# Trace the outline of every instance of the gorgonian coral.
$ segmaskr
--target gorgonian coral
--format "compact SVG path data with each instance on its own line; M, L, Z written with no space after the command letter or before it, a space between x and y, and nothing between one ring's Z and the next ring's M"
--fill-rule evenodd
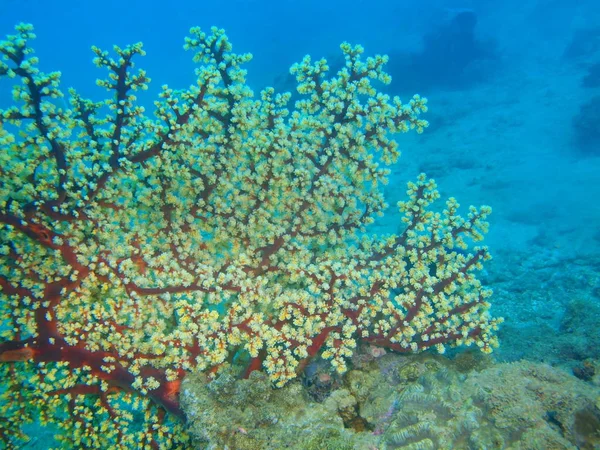
M0 311L3 323L0 356L4 387L0 434L13 443L19 426L37 416L60 424L66 445L85 448L142 445L166 447L186 440L163 415L181 415L177 394L181 378L190 370L215 371L234 362L247 365L246 373L263 368L277 386L292 380L312 356L325 357L341 373L359 340L404 353L472 343L489 352L496 342L492 332L498 322L488 315L490 291L483 288L474 273L488 257L486 248L466 248L486 231L489 207L473 208L465 219L457 214L458 203L451 198L441 214L427 209L438 196L434 182L422 176L408 187L408 200L399 204L405 228L399 235L371 236L364 231L386 207L380 188L399 154L392 135L428 125L418 115L426 110L425 99L416 96L406 105L375 90L374 81L389 83L384 56L362 59L363 48L342 44L346 65L332 77L325 60L313 61L308 56L290 70L296 77L301 98L289 111L290 96L267 88L256 97L246 84L243 66L252 56L234 53L223 31L192 29L185 45L198 65L195 84L182 91L164 86L150 117L134 93L149 86L146 72L134 69L134 58L144 53L140 44L114 49L115 57L94 47L95 63L109 74L96 82L110 93L106 101L94 102L70 89L67 104L59 87L60 73L41 73L31 49L32 26L18 25L16 34L0 44L0 76L14 79L14 105L0 111Z

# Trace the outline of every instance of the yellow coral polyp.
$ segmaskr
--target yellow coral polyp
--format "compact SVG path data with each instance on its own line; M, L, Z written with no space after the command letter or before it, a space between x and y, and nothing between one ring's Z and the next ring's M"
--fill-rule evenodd
M458 253L452 248L465 248L485 235L490 207L471 208L466 219L458 215L459 204L452 197L439 215L427 209L439 196L434 181L422 175L408 185L407 200L398 204L404 228L399 234L378 236L365 233L387 207L381 189L400 153L392 136L426 127L427 100L417 95L406 103L378 92L374 81L391 82L385 70L387 56L363 57L363 47L341 44L346 66L334 74L325 60L307 57L291 68L301 99L290 106L290 94L279 94L269 87L256 96L246 84L244 66L252 55L234 53L225 32L214 27L208 34L194 27L184 45L198 65L196 85L184 91L164 86L155 105L155 116L148 116L133 93L148 88L149 76L133 64L144 52L140 43L108 52L93 46L94 64L107 72L96 83L109 93L104 103L85 99L71 88L69 103L61 104L60 73L42 73L31 53L32 26L22 24L0 46L0 76L15 81L14 106L0 111L0 172L0 321L12 324L0 332L7 342L31 338L32 352L44 345L64 346L52 354L80 355L37 378L43 366L28 365L26 377L10 379L12 391L20 392L19 384L36 385L27 401L38 406L43 421L61 420L72 410L72 419L61 424L67 444L75 448L112 448L117 435L95 425L92 408L77 391L82 385L102 391L96 412L127 435L172 442L177 433L158 427L156 409L148 400L131 400L131 393L113 393L116 386L169 403L183 371L218 369L243 351L265 369L277 387L296 377L302 362L320 354L339 374L347 371L347 362L361 340L403 352L474 343L486 353L498 344L492 333L500 322L488 315L490 293L474 276L489 255L485 246ZM133 418L120 403L145 410L145 430L127 434L127 425ZM35 340L51 334L52 340Z

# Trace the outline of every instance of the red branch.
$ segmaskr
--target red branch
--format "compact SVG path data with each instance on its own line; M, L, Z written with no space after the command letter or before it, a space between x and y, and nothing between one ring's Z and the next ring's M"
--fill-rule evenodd
M62 338L55 338L54 343L46 342L41 342L36 339L31 339L19 343L15 342L7 342L0 345L0 361L4 362L30 360L36 362L68 362L70 369L87 367L93 375L106 382L111 387L129 390L133 390L132 385L136 378L118 361L105 362L105 357L115 358L113 353L101 351L91 351L81 347L68 345ZM145 378L153 377L161 384L158 388L148 393L149 397L157 403L161 405L169 412L179 417L183 417L183 412L179 403L178 396L180 380L168 382L163 371L152 367L144 367L139 375ZM71 393L88 395L97 393L94 387L83 388L75 386L64 390ZM110 365L112 369L109 373L101 369ZM58 394L63 393L59 390L53 393ZM179 373L181 378L184 373Z

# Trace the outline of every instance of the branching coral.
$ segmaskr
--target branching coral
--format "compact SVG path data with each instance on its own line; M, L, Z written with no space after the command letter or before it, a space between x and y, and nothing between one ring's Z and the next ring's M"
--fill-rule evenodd
M4 403L0 434L14 440L14 428L40 414L44 421L60 422L70 445L91 448L133 441L155 447L171 446L186 439L164 419L182 415L177 395L181 378L192 369L213 372L235 361L246 361L247 373L263 368L278 387L295 377L309 359L320 354L342 373L359 339L403 353L472 343L489 352L496 343L493 331L498 323L488 315L490 291L483 288L474 273L489 256L485 247L468 248L469 242L483 239L489 207L471 208L467 219L457 215L458 203L450 198L443 213L432 213L428 206L439 197L434 182L423 175L408 187L408 200L399 204L405 226L400 235L368 236L363 232L386 207L380 185L387 182L387 169L400 155L391 134L422 130L428 124L418 117L427 102L416 95L407 105L378 92L372 82L389 82L384 56L363 59L361 46L341 45L347 65L332 77L325 60L305 59L291 69L303 99L287 110L288 96L265 88L257 99L245 82L244 65L252 56L234 53L224 32L214 27L209 35L194 27L185 45L198 64L195 84L183 91L164 86L150 118L134 95L151 81L143 70L135 70L134 58L144 53L140 44L114 49L115 56L94 47L95 64L109 73L96 83L109 92L107 101L93 102L70 90L68 106L61 101L60 73L41 73L28 41L34 37L31 25L18 25L15 34L0 44L0 76L14 79L14 105L0 111L0 312L4 326L0 346L1 372L8 385L2 395L20 395L19 405ZM136 429L135 411L145 419Z

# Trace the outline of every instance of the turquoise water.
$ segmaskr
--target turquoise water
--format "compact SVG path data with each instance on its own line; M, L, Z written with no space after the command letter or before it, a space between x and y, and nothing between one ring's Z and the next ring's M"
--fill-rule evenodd
M162 84L185 89L194 79L194 65L182 48L183 38L191 26L224 28L237 53L251 52L254 58L248 65L248 83L255 92L268 85L280 92L295 89L288 68L307 54L328 59L333 68L341 66L339 44L344 41L364 46L367 55L389 54L388 69L393 81L381 89L408 101L415 92L428 98L429 112L425 115L430 124L423 134L406 134L398 139L402 153L383 192L390 206L405 198L406 183L422 172L436 179L442 198L455 196L463 206L488 204L492 207L491 228L486 240L494 259L486 264L481 279L494 290L491 312L505 319L498 332L500 347L493 352L497 363L527 361L547 364L577 376L595 390L600 384L599 376L582 374L588 366L599 367L600 353L600 88L600 9L595 1L542 0L397 2L393 1L266 1L192 2L104 1L100 2L21 0L3 0L0 4L0 36L10 35L18 22L33 23L37 37L33 43L43 71L61 70L63 87L75 87L80 94L99 101L104 93L93 84L100 73L92 63L91 45L108 49L142 41L147 55L137 63L153 78L149 89L138 96L149 109ZM397 232L401 215L393 207L370 229L377 233ZM12 102L8 82L0 79L0 108ZM579 448L600 448L597 442L578 444Z

